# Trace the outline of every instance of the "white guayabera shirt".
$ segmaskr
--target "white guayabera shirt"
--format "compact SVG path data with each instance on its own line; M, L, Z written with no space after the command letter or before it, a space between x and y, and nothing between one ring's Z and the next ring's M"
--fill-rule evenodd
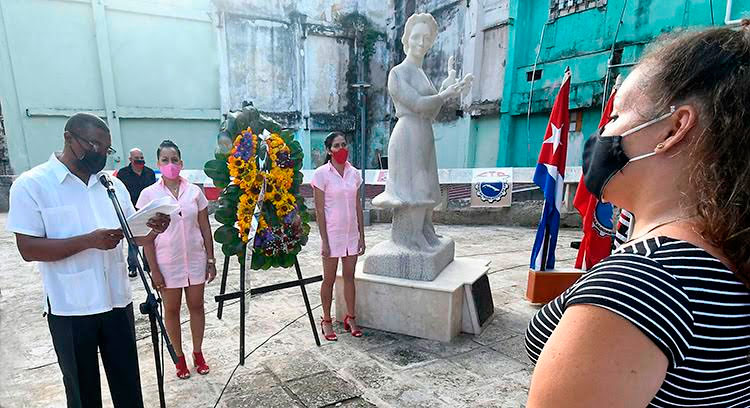
M80 236L101 228L115 229L120 227L116 213L105 188L99 181L97 175L92 175L86 185L77 177L53 154L48 161L24 173L12 184L10 192L10 207L7 224L7 231L31 236L52 239L62 239ZM107 250L89 249L59 261L38 263L43 278L45 311L59 316L74 316L95 314L126 306L133 301L121 242L115 249ZM126 217L135 212L127 190L120 180L112 178L117 197Z

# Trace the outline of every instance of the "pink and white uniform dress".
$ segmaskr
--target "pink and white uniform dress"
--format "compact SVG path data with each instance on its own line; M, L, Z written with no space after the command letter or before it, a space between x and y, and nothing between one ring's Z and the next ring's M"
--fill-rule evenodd
M359 229L356 206L358 198L357 192L362 183L362 179L359 170L346 161L343 177L330 162L323 165L315 170L311 185L323 191L325 199L324 208L330 251L330 256L335 258L358 255L359 249Z
M200 188L181 177L178 198L174 197L165 185L163 179L141 191L137 204L138 209L147 205L150 201L167 196L181 208L171 215L171 222L166 231L158 235L155 241L155 245L157 262L167 288L181 288L205 283L207 259L203 237L199 227L197 213L208 207L208 201Z

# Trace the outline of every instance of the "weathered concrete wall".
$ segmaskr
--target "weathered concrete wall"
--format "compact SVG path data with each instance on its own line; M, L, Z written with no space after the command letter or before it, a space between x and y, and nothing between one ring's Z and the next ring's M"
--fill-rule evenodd
M250 101L262 109L274 112L291 112L299 109L295 86L296 44L294 32L290 28L291 24L259 19L254 20L230 14L225 19L228 54L229 90L230 106L241 107L243 101Z
M360 149L358 99L352 86L357 80L357 63L362 54L362 44L355 44L357 34L351 22L363 16L367 23L367 33L382 33L373 37L374 52L365 71L365 81L373 85L368 91L368 120L367 167L377 167L376 154L381 151L388 133L388 102L385 96L386 73L390 63L390 54L386 44L385 32L391 13L389 2L375 2L363 0L320 0L302 1L280 0L213 0L219 15L224 15L223 39L226 43L225 58L228 71L223 80L222 109L236 109L244 101L249 101L278 120L285 126L295 129L306 153L305 168L314 168L321 164L324 156L323 138L332 130L344 131L349 138L352 162L360 166Z
M353 43L348 39L311 35L307 39L306 65L308 78L307 84L308 88L311 113L323 113L334 114L345 110L349 102L347 95L349 85L345 79L350 62L350 51Z

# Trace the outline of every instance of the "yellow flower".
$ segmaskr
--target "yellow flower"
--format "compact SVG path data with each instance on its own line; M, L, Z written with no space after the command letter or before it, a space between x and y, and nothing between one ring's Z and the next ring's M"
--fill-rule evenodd
M272 202L274 206L278 208L278 206L282 204L284 200L284 195L281 191L277 191L270 194L268 198Z

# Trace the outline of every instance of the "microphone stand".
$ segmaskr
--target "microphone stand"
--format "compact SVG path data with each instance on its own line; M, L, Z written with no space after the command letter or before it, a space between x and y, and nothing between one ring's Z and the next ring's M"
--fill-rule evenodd
M162 317L159 311L159 302L151 289L142 267L141 256L140 252L136 249L137 255L137 259L136 266L147 295L145 302L141 303L139 308L141 313L149 316L151 336L154 354L160 404L161 408L166 408L164 389L164 374L162 370L160 350L159 349L159 331L157 328L157 324L172 360L176 364L178 360L175 352L166 332ZM112 202L121 226L124 235L129 247L133 248L137 248L135 241L114 189L112 182L106 174L101 174L99 180L105 187Z

